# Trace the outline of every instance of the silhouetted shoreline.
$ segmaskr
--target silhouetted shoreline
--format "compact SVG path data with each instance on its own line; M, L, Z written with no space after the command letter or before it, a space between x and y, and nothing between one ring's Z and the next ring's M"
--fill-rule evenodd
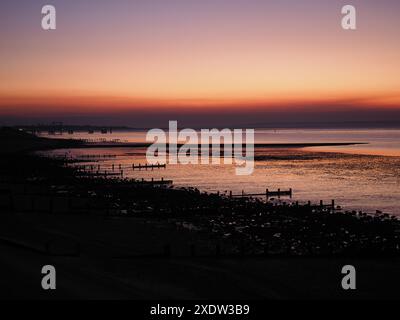
M79 147L83 145L83 142L77 140L61 139L51 139L40 137L27 133L23 131L8 127L0 127L0 154L10 154L17 153L24 154L35 151L40 150L45 150L62 148L66 148Z
M88 273L102 286L113 288L110 292L96 293L103 297L123 295L120 288L127 288L126 297L158 298L162 296L151 290L151 274L145 275L143 290L138 290L137 286L140 280L132 270L146 274L143 268L166 275L164 281L169 282L170 297L182 297L178 283L188 290L196 269L204 265L211 270L203 275L206 282L215 281L221 285L216 291L228 298L230 287L223 279L215 280L219 267L214 264L222 264L225 273L241 272L241 261L246 261L253 276L268 282L272 280L264 274L267 269L284 277L284 271L293 274L292 265L285 262L287 258L297 258L295 264L305 267L308 263L306 259L320 259L315 261L328 271L332 266L328 259L352 259L381 262L372 264L371 270L381 272L387 258L397 260L400 252L400 224L397 219L383 213L373 216L358 212L335 212L323 207L284 203L279 204L267 203L258 199L244 198L233 199L220 195L203 193L194 188L169 188L146 185L127 179L109 179L77 176L75 169L65 165L64 160L39 157L28 152L35 149L64 147L75 142L63 141L47 141L18 132L5 144L19 146L2 155L0 168L2 206L0 244L9 252L8 263L29 268L45 258L57 261L60 268L72 268L79 278L79 266L84 266ZM281 287L274 293L259 288L247 297L290 297L294 292L284 294ZM252 282L247 275L235 280L243 290L251 290ZM89 286L87 279L78 284L69 284L72 293ZM195 297L204 297L212 293L200 284ZM110 280L106 286L102 273L106 273ZM329 279L322 275L320 281L329 283ZM271 260L276 262L275 267L267 266ZM282 264L286 266L280 271L275 268ZM69 257L75 262L67 262L65 257ZM178 281L176 271L181 269ZM125 282L122 287L117 284L121 281ZM298 285L304 280L297 278ZM93 291L88 296L97 296ZM375 292L367 292L371 297Z

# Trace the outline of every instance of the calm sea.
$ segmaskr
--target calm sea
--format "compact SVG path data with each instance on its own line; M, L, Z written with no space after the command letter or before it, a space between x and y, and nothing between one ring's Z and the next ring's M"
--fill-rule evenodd
M329 203L333 198L339 206L352 210L361 210L372 213L378 210L400 216L400 130L376 129L354 130L325 130L303 129L274 130L258 129L255 137L256 143L313 143L336 142L362 142L368 144L349 146L325 147L314 147L295 149L276 148L270 149L256 148L256 160L254 173L249 176L236 176L234 165L168 165L166 169L134 171L130 169L133 163L137 164L146 162L144 149L128 148L109 148L56 150L49 153L60 155L68 154L77 158L83 155L104 154L117 155L115 158L100 161L102 168L111 168L111 164L124 165L124 176L141 179L162 178L174 180L174 186L196 187L203 191L212 192L219 192L248 193L261 193L268 189L293 189L293 200L318 202L322 200ZM124 131L110 134L101 134L75 133L71 135L64 135L65 138L118 140L129 142L145 142L146 132Z

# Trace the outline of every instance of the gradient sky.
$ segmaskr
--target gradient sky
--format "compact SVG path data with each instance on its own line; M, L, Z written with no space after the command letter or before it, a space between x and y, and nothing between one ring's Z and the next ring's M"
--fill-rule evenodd
M277 1L257 0L128 0L108 1L100 0L48 1L26 0L13 1L3 0L0 5L0 123L20 123L62 120L71 123L104 123L137 126L165 125L168 120L181 120L186 125L250 124L276 121L306 121L395 120L400 118L400 1L396 0L281 0ZM41 6L52 3L57 8L57 31L41 30ZM341 6L352 3L357 9L357 31L344 31L341 27Z

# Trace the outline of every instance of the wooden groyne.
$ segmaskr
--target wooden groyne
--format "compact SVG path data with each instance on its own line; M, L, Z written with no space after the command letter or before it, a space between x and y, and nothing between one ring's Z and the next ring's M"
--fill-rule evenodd
M78 172L77 176L82 177L122 177L124 173L123 172L123 171L116 172L102 171L104 172L96 171L89 172L87 171L80 171L82 172Z
M140 164L138 165L132 164L132 166L128 165L124 165L120 164L118 165L114 164L108 165L93 164L87 165L75 165L74 167L77 171L77 176L81 176L104 177L123 177L127 170L133 170L131 171L139 170L139 171L143 170L166 169L166 164L144 165Z
M244 189L241 194L238 194L234 195L231 190L229 195L231 197L229 198L236 197L256 197L265 196L267 200L268 199L272 197L277 197L279 198L285 196L290 196L288 197L292 198L292 188L288 189L290 190L283 190L279 189L276 191L271 191L268 189L266 189L265 193L246 193L245 194Z
M133 163L132 165L128 165L118 164L112 163L114 164L93 164L75 165L74 167L79 170L87 170L92 171L94 170L99 171L103 168L105 170L113 170L111 171L120 170L125 170L130 169L135 170L162 169L166 169L166 164L156 164L152 165L144 164L137 164Z
M153 178L151 180L147 180L143 179L139 180L135 180L136 183L140 183L150 185L171 185L173 184L173 180L167 180L163 178L160 179L162 180L157 180Z
M261 197L265 197L266 201L273 197L277 197L279 198L284 196L288 196L291 200L293 193L292 187L288 190L283 190L279 189L275 191L268 190L267 188L265 193L245 193L243 189L241 194L233 194L232 190L229 193L229 198L242 198ZM320 209L337 210L341 210L341 208L335 206L335 201L333 198L330 203L326 203L322 200L319 201L319 204L313 204L309 200L305 205L313 209ZM292 204L299 207L300 205L298 201L297 201ZM218 197L220 194L218 191L217 193Z
M160 168L166 168L166 164L159 164L149 165L145 164L145 165L140 164L138 165L132 164L132 169L135 170L140 170L145 169L145 170L149 169Z

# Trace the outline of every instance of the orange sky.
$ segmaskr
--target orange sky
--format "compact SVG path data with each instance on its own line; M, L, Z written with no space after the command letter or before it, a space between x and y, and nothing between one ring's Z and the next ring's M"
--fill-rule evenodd
M38 112L71 110L95 112L107 110L160 109L188 110L194 108L203 110L241 108L259 109L278 108L316 108L322 105L334 105L338 108L355 106L369 108L400 108L400 65L399 18L392 12L400 8L396 2L388 0L382 1L382 7L372 1L353 1L358 10L358 31L343 31L340 26L341 1L332 1L328 4L310 0L297 2L285 0L278 4L266 1L221 1L218 5L210 1L201 3L173 1L168 6L159 0L153 3L122 1L115 7L104 1L97 1L96 5L63 3L55 1L58 19L56 31L46 32L41 30L37 13L39 1L28 2L20 14L17 9L22 9L11 2L2 8L7 17L0 32L4 49L0 53L2 63L0 71L0 115L21 114L22 109L32 113Z

